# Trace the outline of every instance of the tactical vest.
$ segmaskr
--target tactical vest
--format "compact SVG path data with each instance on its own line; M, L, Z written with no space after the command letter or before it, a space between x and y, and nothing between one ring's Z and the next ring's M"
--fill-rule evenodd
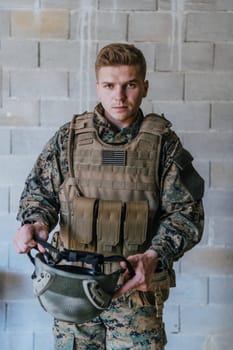
M121 254L126 256L145 251L150 246L152 237L155 233L155 219L159 204L159 181L158 172L162 135L167 131L170 124L165 118L154 114L150 114L144 118L138 134L129 144L119 145L106 144L99 137L93 122L94 113L85 113L81 115L75 115L70 126L69 146L68 154L69 172L60 189L59 197L61 205L60 212L60 237L65 248L95 251L104 255Z

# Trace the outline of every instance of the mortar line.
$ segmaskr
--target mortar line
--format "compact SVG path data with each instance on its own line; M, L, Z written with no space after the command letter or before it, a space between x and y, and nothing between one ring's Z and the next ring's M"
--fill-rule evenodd
M41 67L41 46L40 41L38 41L38 45L37 46L38 50L37 59L38 61L37 62L38 68Z

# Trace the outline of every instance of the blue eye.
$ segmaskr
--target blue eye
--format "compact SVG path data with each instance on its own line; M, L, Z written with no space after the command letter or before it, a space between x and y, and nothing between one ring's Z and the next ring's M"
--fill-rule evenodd
M104 84L103 87L108 89L112 89L113 88L113 84Z
M134 82L129 82L128 85L129 88L135 88L136 87L136 83Z

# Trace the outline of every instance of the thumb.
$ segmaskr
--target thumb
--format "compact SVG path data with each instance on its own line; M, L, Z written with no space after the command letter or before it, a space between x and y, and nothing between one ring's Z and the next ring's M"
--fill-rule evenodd
M35 222L34 225L35 231L35 235L44 240L47 240L48 238L49 232L49 228L44 223L40 222ZM40 252L44 253L45 252L45 248L40 244L38 244L38 248Z

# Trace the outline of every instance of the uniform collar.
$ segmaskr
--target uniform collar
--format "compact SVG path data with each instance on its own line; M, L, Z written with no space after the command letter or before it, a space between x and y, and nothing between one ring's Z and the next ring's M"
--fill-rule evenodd
M104 109L100 102L95 108L94 111L94 124L102 141L107 142L105 143L122 144L129 143L138 133L144 116L141 110L140 108L138 112L134 122L129 126L126 127L119 130L117 129L112 125L108 122L104 115Z

